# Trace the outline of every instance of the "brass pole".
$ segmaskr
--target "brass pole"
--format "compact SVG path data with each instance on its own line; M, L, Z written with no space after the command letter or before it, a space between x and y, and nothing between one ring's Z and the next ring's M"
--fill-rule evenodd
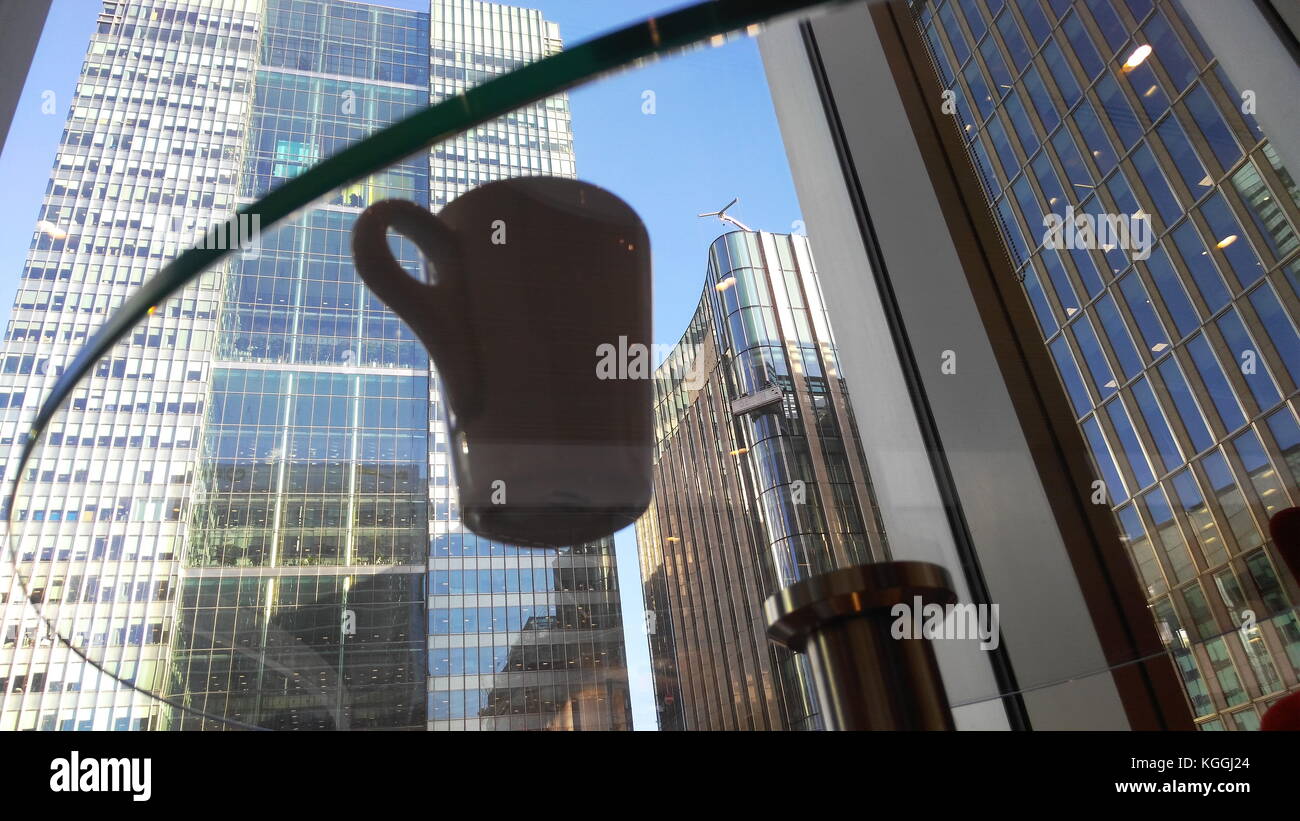
M941 567L926 562L897 561L866 564L833 571L793 584L767 599L765 606L769 639L808 656L825 724L828 730L950 730L955 729L930 639L892 637L893 605L953 604L956 600L948 573Z

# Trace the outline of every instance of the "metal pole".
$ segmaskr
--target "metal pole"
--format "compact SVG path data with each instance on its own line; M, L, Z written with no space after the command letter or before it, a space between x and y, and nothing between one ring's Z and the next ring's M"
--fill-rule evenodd
M890 613L895 604L953 604L956 600L949 575L942 567L924 562L900 561L857 565L798 582L768 598L765 604L769 638L795 651L807 653L825 723L828 730L950 730L955 729L932 646L927 638L894 638L890 631L896 617Z

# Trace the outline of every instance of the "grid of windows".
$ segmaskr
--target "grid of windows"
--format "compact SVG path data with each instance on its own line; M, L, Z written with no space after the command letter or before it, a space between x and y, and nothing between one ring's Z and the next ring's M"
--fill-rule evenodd
M428 540L428 357L407 327L360 283L351 262L349 230L363 206L395 195L427 204L427 165L422 159L401 163L337 194L261 238L256 254L244 254L230 266L214 347L220 366L213 371L186 563L192 570L181 585L181 613L167 695L211 714L274 728L344 729L424 726L425 562ZM427 15L330 0L268 0L266 7L240 196L248 202L361 137L427 103L427 89L400 87L407 77L385 58L427 33ZM175 711L168 726L181 729L221 729L224 725ZM418 257L408 242L397 249L407 270L418 271ZM295 576L305 566L320 575Z
M213 411L207 423L202 497L196 501L188 559L189 566L348 565L413 565L424 560L427 498L426 454L427 380L424 376L405 376L248 370L219 368L213 378Z
M494 542L462 531L434 535L430 567L429 717L434 729L462 728L469 721L484 729L630 729L624 650L617 578L610 545L604 541L555 551L525 548Z
M359 281L350 255L350 230L359 209L325 208L315 210L265 235L256 258L239 260L229 278L221 318L221 334L217 342L218 354L224 361L427 370L429 356L411 330ZM412 244L403 240L398 247L398 259L409 271L418 271L419 259Z
M314 76L264 69L257 74L252 127L256 138L249 146L242 183L244 196L255 198L384 126L412 113L428 103L428 89L387 86L347 79ZM364 180L335 192L327 201L335 205L363 206L392 196L423 201L427 196L427 163L422 156L401 161Z
M261 43L263 66L416 86L423 91L428 79L427 45L429 40L429 19L427 15L360 4L324 3L313 0L278 0L270 4L266 16L266 30Z
M184 682L185 703L208 713L277 730L318 730L423 728L425 714L423 627L411 614L421 612L425 590L421 573L381 572L372 574L304 576L286 575L188 578L179 601L177 642L172 661L176 679ZM183 715L176 722L184 729L221 729L226 725Z
M1198 721L1207 729L1254 728L1261 709L1300 683L1294 652L1295 616L1266 527L1270 512L1300 502L1294 471L1297 385L1295 371L1300 196L1237 90L1176 4L1162 0L917 0L915 17L943 86L953 92L956 120L1092 454ZM1155 235L1149 251L1114 243L1062 250L1049 245L1044 216L1081 214L1147 217ZM1240 630L1245 609L1259 620L1249 635Z
M159 0L105 6L86 52L6 333L0 371L0 441L12 466L42 396L87 338L131 291L235 203L261 23L259 1L239 0L219 4ZM159 688L172 634L177 545L184 543L214 325L222 271L212 271L155 311L118 346L77 390L23 478L17 501L15 547L29 593L61 635L120 678L150 690ZM142 729L152 724L159 706L70 654L26 610L8 563L0 571L0 619L4 638L0 661L0 729Z

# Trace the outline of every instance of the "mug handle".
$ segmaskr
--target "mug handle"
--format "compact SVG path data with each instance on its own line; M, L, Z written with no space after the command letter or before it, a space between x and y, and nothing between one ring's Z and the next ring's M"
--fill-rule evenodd
M478 412L481 400L477 347L468 318L472 315L456 233L427 209L407 200L393 199L373 203L358 218L352 231L352 248L356 271L364 283L412 328L433 357L435 365L448 387L448 404L459 421ZM413 241L434 271L432 284L417 281L394 259L386 239L390 229Z

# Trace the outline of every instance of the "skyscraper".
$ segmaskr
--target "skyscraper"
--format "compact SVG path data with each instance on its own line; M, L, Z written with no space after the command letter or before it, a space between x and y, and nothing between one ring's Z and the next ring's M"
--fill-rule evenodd
M6 334L5 406L0 436L11 466L37 406L73 354L129 292L190 242L196 227L235 207L259 46L260 4L104 3L89 45ZM207 403L223 273L214 270L151 315L76 392L24 477L6 475L7 489L20 480L10 537L32 599L60 633L114 676L152 692L161 691L168 671L178 573L187 538L188 496L198 470L203 416ZM7 561L3 586L5 634L0 660L4 689L0 727L11 729L145 729L159 712L155 700L121 687L62 647L26 607Z
M192 501L168 697L212 715L273 728L343 729L425 727L424 567L428 541L429 365L426 353L408 329L359 283L351 266L349 231L359 210L377 200L398 196L428 206L429 162L417 156L340 192L264 237L259 248L231 263L221 304L203 445ZM350 3L271 1L265 7L239 191L242 205L366 134L428 103L427 15ZM174 726L220 728L221 724L176 714Z
M1183 713L1204 729L1253 729L1270 703L1300 685L1300 637L1295 588L1267 535L1270 514L1300 502L1298 451L1300 193L1269 137L1293 142L1294 131L1266 134L1256 118L1256 94L1269 79L1251 70L1242 48L1269 53L1270 41L1238 37L1235 79L1209 44L1222 34L1193 20L1215 4L1161 0L919 0L905 4L873 4L787 29L763 46L797 182L823 196L804 204L823 259L834 253L836 276L855 277L888 319L894 350L842 343L847 370L867 362L878 396L891 389L883 375L900 368L945 511L963 575L1002 603L1006 665L993 670L998 686L969 686L966 705L996 703L984 693L1000 692L1010 726L1073 726L1081 714L1111 726L1184 726ZM1054 218L1080 226L1127 225L1133 233L1081 232L1063 240L1049 229ZM893 439L866 444L871 467L905 450ZM889 518L918 508L912 501L881 507L891 539L901 538ZM826 175L842 175L848 197L830 197ZM995 465L1002 488L990 493L979 485ZM1264 3L1243 5L1237 17L1265 17ZM831 144L835 169L811 156ZM949 354L962 364L947 372L933 365ZM845 298L849 289L826 280L827 291Z
M807 238L743 230L726 233L710 244L704 293L684 336L655 373L656 446L653 503L637 525L657 707L662 730L748 730L815 729L821 727L806 658L767 641L763 600L789 584L827 571L888 557L872 493Z
M459 523L436 371L411 331L359 283L351 264L349 231L359 211L376 200L398 196L435 209L477 185L512 175L574 175L567 99L558 97L534 104L338 192L264 236L154 314L80 390L35 462L15 509L20 568L52 623L116 675L218 720L172 709L94 676L24 618L22 602L7 602L0 674L7 682L0 727L219 728L228 720L276 728L615 729L630 727L612 540L545 552L480 541ZM386 123L562 47L557 27L536 11L467 0L433 0L428 14L336 0L233 0L222 3L104 3L6 342L8 401L2 437L13 447L55 373L128 290L187 245L194 232ZM422 274L414 247L402 241L397 256L415 277Z

